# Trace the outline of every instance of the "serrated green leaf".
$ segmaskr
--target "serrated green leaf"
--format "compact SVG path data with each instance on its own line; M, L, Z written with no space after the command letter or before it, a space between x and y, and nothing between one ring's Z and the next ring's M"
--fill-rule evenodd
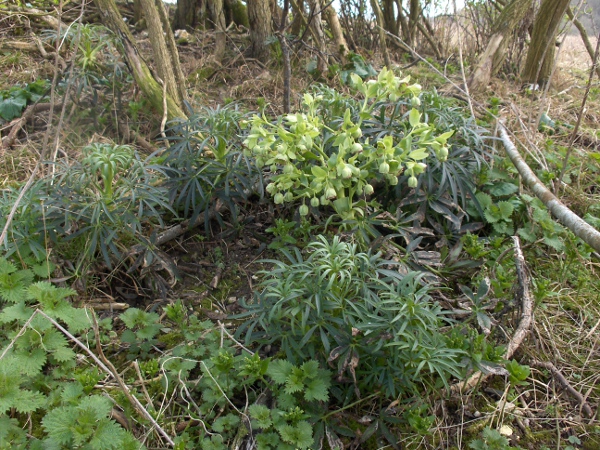
M250 416L254 421L256 427L263 429L268 429L272 424L271 412L265 405L255 404L249 407Z
M558 251L560 251L564 250L565 246L563 241L560 237L555 235L556 236L544 236L543 241L545 244L553 248Z
M293 364L285 360L275 360L270 363L266 373L272 378L275 383L280 384L285 384L288 378L291 374L294 368Z
M317 361L312 360L310 361L306 361L306 362L302 364L301 369L305 377L309 378L310 379L317 377L319 373L319 365Z
M481 192L477 192L476 197L480 205L481 205L482 209L485 209L492 205L492 200L491 196L485 193Z
M521 238L527 242L534 242L537 238L535 231L532 229L525 228L521 228L517 230L517 232Z
M313 444L312 427L307 421L300 421L296 426L286 425L279 427L278 430L283 441L293 445L297 448L302 449L308 448Z
M502 218L506 220L510 218L514 210L513 206L510 202L502 201L497 204L497 205Z
M320 377L311 380L308 382L304 391L304 396L307 401L311 401L315 400L320 401L327 401L329 397L328 394L328 389L330 385L329 380Z

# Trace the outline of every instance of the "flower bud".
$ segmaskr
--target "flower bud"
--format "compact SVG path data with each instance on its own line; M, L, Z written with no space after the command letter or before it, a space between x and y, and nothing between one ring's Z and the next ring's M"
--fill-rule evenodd
M281 193L276 193L274 197L274 203L277 204L283 204L284 200L284 195Z
M289 191L287 192L286 192L284 196L284 200L287 202L289 202L293 201L294 198L292 193Z
M421 102L419 98L415 96L411 100L411 105L416 108L417 107L421 105Z
M317 208L320 204L319 199L317 197L313 197L310 202L312 207L313 207Z
M393 175L388 175L387 177L387 181L389 185L394 186L398 184L398 177Z
M408 180L408 186L411 188L416 188L418 183L417 178L414 176L410 176Z
M449 152L448 148L444 146L439 151L438 155L438 159L440 159L440 161L446 161L448 156Z
M324 195L320 197L320 204L324 206L328 205L330 202Z
M386 162L382 162L379 167L379 171L381 174L385 174L389 173L389 168L390 170L389 164Z
M299 213L301 216L305 216L308 215L309 211L308 205L304 204L299 207Z
M363 134L361 129L359 128L356 129L356 130L351 133L352 138L356 139L360 138Z
M353 153L357 153L362 151L363 150L363 146L359 143L355 143L351 146L351 150Z
M274 191L275 193L276 187L277 186L273 183L269 183L266 187L266 191L271 194L273 194Z
M342 178L347 179L351 178L353 174L352 175L352 170L350 166L349 165L345 165L341 172L341 174Z
M336 198L337 194L335 189L332 187L330 187L326 189L325 194L326 199L331 199Z
M370 195L373 194L374 190L373 186L369 184L366 184L364 187L364 192L366 195Z

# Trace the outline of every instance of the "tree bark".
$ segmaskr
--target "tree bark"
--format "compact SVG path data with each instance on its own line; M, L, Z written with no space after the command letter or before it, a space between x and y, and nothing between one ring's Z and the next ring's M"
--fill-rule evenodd
M311 18L310 27L312 31L312 35L314 40L314 46L318 49L317 62L317 73L324 73L327 69L325 35L322 24L322 15L321 17L322 4L320 0L311 0Z
M250 52L251 56L259 60L264 63L267 63L270 55L269 47L266 42L268 38L272 33L272 20L269 0L247 0L248 17L249 21L250 29L251 48Z
M505 53L511 38L512 32L526 15L532 4L532 0L512 0L504 9L494 24L492 34L487 45L486 49L479 59L468 81L469 90L472 92L480 90L486 87L489 82L491 77L499 70L503 61Z
M385 30L394 35L398 35L398 28L395 15L394 14L394 0L382 0L382 10L384 26Z
M115 34L123 48L123 53L126 63L136 82L152 106L158 111L163 111L164 107L163 104L166 100L167 118L172 119L179 118L186 119L187 117L182 108L172 96L167 92L166 99L163 96L163 88L154 77L150 69L139 53L132 36L122 19L114 0L94 0L94 3L98 9L102 18L103 24Z
M391 61L388 50L387 51L386 35L385 33L383 15L379 5L378 0L370 0L371 6L375 14L377 23L381 51L384 57L385 65L389 68L391 68Z
M324 10L325 17L330 28L336 48L338 54L343 65L346 63L346 56L348 52L348 46L344 36L342 28L337 14L334 8L330 5Z
M185 29L193 29L198 25L197 4L197 0L177 0L177 4L172 25L172 30ZM141 0L135 0L139 2Z
M521 77L523 81L543 86L547 84L551 75L555 52L555 38L560 24L565 14L570 2L569 0L543 0L541 6L534 23L532 38L530 44L524 69Z
M221 61L224 54L226 43L226 36L225 31L226 27L224 9L223 0L209 0L207 3L210 21L211 21L215 31L215 49L213 54L216 61Z
M180 89L181 84L185 84L179 63L173 35L169 25L164 30L163 23L166 17L162 0L141 0L141 4L147 24L150 41L153 51L154 59L157 71L160 78L166 85L166 91L177 103L179 107L183 107L184 93L184 89ZM172 45L168 46L166 40L172 40ZM161 11L162 9L163 20L161 20ZM165 31L167 35L165 39Z

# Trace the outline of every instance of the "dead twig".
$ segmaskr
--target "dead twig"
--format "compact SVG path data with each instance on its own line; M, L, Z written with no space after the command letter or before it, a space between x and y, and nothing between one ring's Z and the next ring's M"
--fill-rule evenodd
M2 139L2 148L3 152L13 146L19 132L23 127L35 114L49 110L52 108L61 108L62 102L54 105L50 103L36 103L28 106L22 116L13 120L8 126L10 129L9 135Z
M555 365L551 362L547 362L535 360L530 363L530 364L535 367L547 369L566 392L578 402L583 412L588 418L594 415L593 411L583 395L574 388L571 385L565 377Z
M526 272L526 266L519 239L517 236L513 236L515 259L515 263L519 286L517 297L520 298L522 310L521 319L517 328L507 347L504 357L504 359L510 359L522 343L529 331L533 320L533 300L529 288L529 278ZM492 375L492 373L485 374L479 371L477 371L466 380L450 386L449 393L453 395L469 391Z

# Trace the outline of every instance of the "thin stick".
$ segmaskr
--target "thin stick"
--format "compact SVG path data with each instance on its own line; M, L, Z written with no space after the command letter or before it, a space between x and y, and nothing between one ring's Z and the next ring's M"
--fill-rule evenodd
M519 286L519 290L517 294L521 301L522 307L522 313L520 322L516 330L507 347L504 359L509 359L519 347L528 333L533 321L533 300L529 290L529 279L526 273L525 261L520 246L520 242L518 236L512 236L515 254L515 263ZM469 391L479 384L483 382L493 374L489 373L484 375L481 371L477 371L464 381L450 386L449 394L456 394Z
M592 409L585 399L583 395L574 388L571 385L568 381L555 365L551 362L546 362L534 360L531 364L532 366L545 368L550 371L553 376L566 391L570 395L576 399L583 411L587 417L592 417L594 414Z
M132 405L139 413L152 423L152 424L157 430L167 441L171 447L175 446L173 439L166 432L156 421L135 396L131 394L129 387L124 383L123 379L119 376L118 372L112 363L105 356L101 347L100 342L99 328L96 319L95 314L92 314L93 329L96 341L96 349L100 357L104 362L108 369L108 373L116 380Z

